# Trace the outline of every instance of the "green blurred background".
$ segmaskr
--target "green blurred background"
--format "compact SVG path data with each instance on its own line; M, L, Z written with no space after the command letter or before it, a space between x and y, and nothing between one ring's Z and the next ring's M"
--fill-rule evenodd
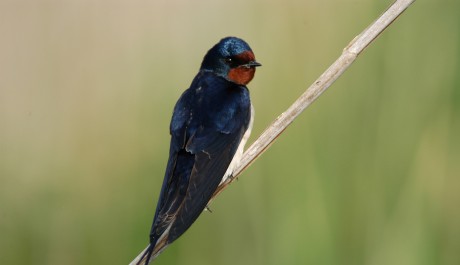
M147 245L149 230L165 168L169 143L168 127L173 105L195 75L206 51L222 37L233 35L244 38L252 47L262 65L249 87L257 113L251 143L270 122L289 106L340 54L349 41L385 10L392 1L339 0L289 1L141 1L16 1L0 0L0 264L127 264ZM212 204L213 213L204 213L187 233L166 250L157 260L157 264L249 264L354 264L460 264L460 1L429 0L417 2L365 51L348 71L282 135L274 145Z

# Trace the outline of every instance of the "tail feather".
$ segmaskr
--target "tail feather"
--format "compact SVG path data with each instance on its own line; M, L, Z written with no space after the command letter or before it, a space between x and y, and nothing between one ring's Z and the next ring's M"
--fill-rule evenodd
M152 256L155 244L150 243L149 245L143 253L139 260L136 264L137 265L148 265L150 262L151 256Z
M165 250L165 248L169 245L166 240L166 238L161 238L161 239L157 241L157 240L151 242L145 250L129 265L147 265L155 259L161 252Z

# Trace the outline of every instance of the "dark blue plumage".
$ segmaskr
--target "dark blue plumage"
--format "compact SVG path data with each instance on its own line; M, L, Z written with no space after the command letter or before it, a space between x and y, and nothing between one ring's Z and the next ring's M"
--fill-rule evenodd
M188 89L184 92L176 104L170 126L171 142L168 162L163 183L150 234L150 244L138 264L148 264L150 259L156 257L166 246L174 241L188 229L203 211L221 181L230 175L241 157L244 145L249 135L253 118L249 92L245 85L252 80L256 67L261 65L255 61L254 55L248 44L239 38L228 37L223 39L208 51L204 58L199 72Z

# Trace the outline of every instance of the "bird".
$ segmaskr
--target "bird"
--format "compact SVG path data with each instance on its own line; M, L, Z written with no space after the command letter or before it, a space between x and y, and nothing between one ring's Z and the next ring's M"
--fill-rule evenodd
M194 78L189 88L184 91L175 105L170 125L170 132L171 138L168 161L162 186L149 236L149 245L143 253L137 264L148 264L154 259L170 244L182 235L196 220L207 207L209 201L220 184L230 178L241 160L243 150L251 132L254 118L254 110L247 85L253 78L257 67L261 66L250 47L243 39L235 37L224 37L205 54L198 73Z

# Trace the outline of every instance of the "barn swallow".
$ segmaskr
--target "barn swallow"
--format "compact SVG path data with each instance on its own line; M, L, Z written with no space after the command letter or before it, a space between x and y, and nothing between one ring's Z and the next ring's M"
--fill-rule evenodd
M205 208L220 183L231 177L242 156L244 146L249 137L253 122L254 112L246 85L253 79L257 67L262 65L256 61L253 52L248 44L243 40L235 37L227 37L221 40L208 51L203 60L199 71L189 87L181 96L175 106L170 126L171 141L168 163L149 237L150 243L148 247L137 264L149 264L150 259L156 258L166 246L170 244L184 233L195 221Z

